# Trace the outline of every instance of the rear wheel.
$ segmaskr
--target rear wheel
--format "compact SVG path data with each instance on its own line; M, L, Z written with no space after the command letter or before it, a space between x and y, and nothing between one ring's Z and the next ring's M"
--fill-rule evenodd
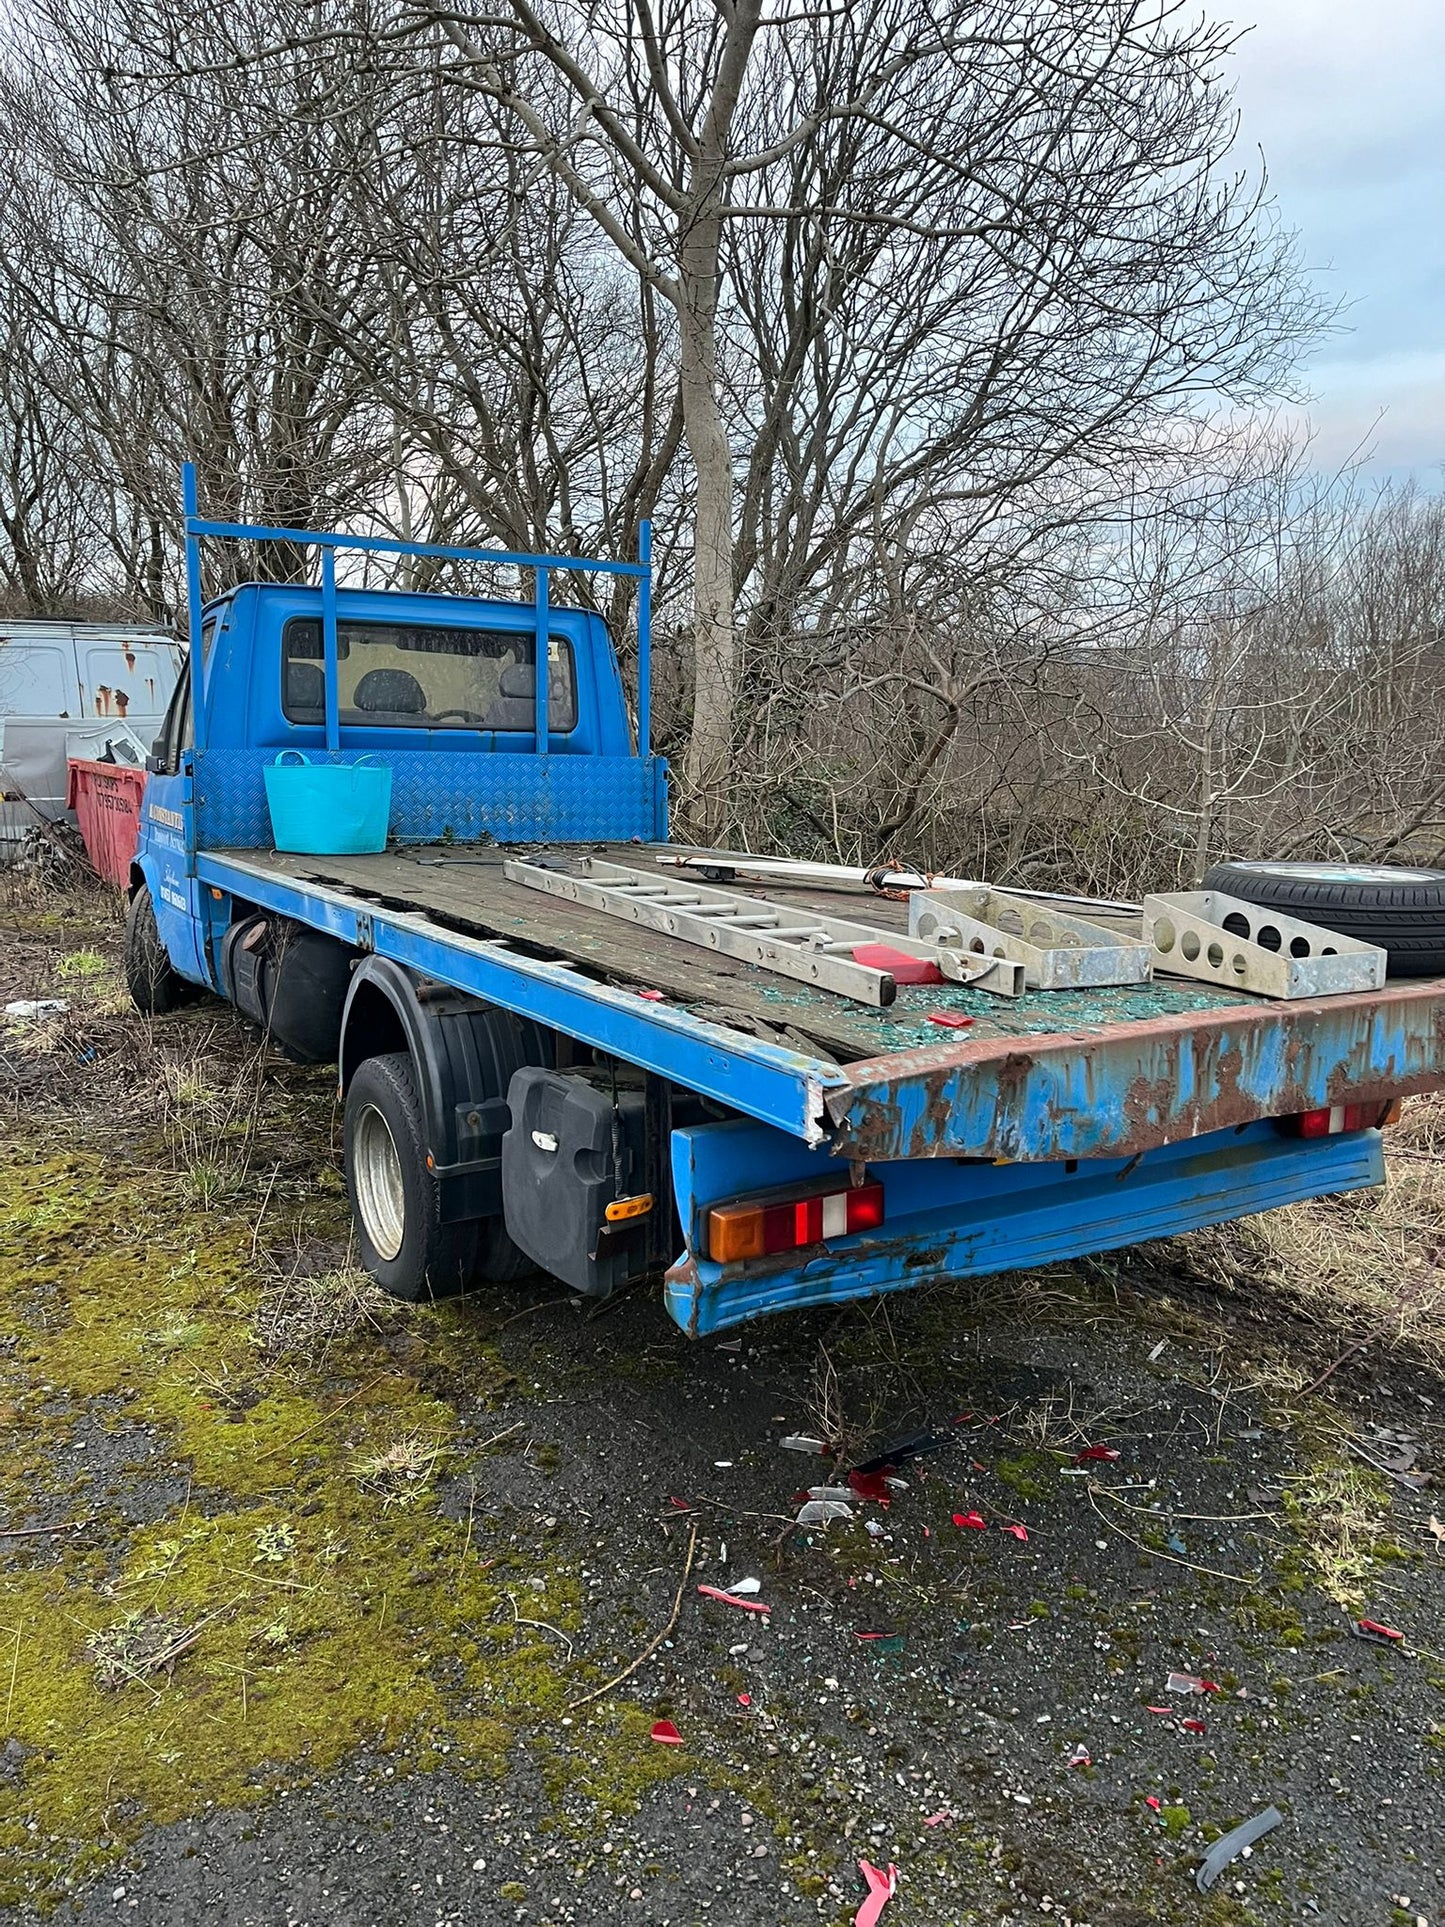
M441 1222L439 1184L428 1165L426 1138L409 1053L399 1052L367 1058L357 1069L347 1089L344 1116L344 1154L346 1178L363 1265L387 1293L413 1303L451 1295L464 1288L476 1264L477 1230L475 1223L452 1225Z
M1202 880L1202 888L1219 891L1387 949L1389 973L1392 977L1427 977L1445 973L1445 870L1379 865L1336 865L1319 862L1230 861L1211 866Z
M124 972L128 989L135 1007L147 1017L168 1014L186 1000L191 988L171 964L160 934L149 889L142 883L131 898L127 913L124 941Z

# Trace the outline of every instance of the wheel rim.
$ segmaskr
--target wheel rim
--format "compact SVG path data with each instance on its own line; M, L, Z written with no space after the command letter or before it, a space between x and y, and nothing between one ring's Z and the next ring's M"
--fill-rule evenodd
M353 1138L353 1175L357 1211L367 1236L379 1256L387 1262L396 1258L402 1246L405 1224L405 1202L401 1161L387 1120L376 1106L368 1104L358 1116Z
M1358 883L1387 885L1410 882L1428 883L1441 881L1441 872L1389 866L1367 865L1334 865L1308 862L1276 864L1261 862L1243 866L1254 872L1292 881L1310 881L1328 883Z

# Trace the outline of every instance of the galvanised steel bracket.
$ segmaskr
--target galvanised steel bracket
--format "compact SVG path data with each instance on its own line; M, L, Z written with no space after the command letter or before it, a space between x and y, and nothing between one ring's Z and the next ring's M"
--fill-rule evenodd
M1049 990L1139 984L1151 976L1150 949L1139 937L1119 934L1052 906L979 884L914 892L910 899L910 933L932 944L956 947L964 953L1010 959L1022 966L1028 987Z
M1282 1000L1378 990L1385 983L1388 959L1385 949L1220 892L1198 891L1145 896L1143 907L1144 933L1151 943L1154 969Z

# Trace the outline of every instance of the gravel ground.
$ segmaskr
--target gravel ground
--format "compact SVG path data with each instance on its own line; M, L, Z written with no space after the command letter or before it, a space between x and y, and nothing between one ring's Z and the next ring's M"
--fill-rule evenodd
M93 1835L65 1866L34 1796L38 1743L0 1727L0 1857L48 1852L54 1879L0 1915L24 1927L44 1917L176 1927L204 1916L237 1927L546 1923L842 1927L863 1901L859 1858L899 1871L884 1927L943 1923L1354 1922L1406 1927L1445 1921L1441 1536L1431 1527L1445 1388L1419 1364L1371 1351L1344 1359L1318 1392L1300 1389L1339 1353L1253 1295L1211 1299L1169 1248L1129 1260L770 1322L729 1343L689 1344L642 1292L596 1315L535 1285L495 1291L457 1311L392 1313L365 1341L455 1420L443 1470L421 1499L467 1554L477 1530L518 1576L510 1610L527 1625L527 1573L573 1575L577 1609L534 1635L572 1698L620 1672L679 1612L670 1638L595 1704L515 1723L502 1765L473 1758L451 1728L393 1723L323 1770L278 1757L251 1804L203 1803L165 1825L97 1801ZM0 1577L103 1589L139 1530L223 1505L189 1480L164 1429L135 1422L131 1407L26 1386L24 1343L1 1352L9 1414L63 1419L32 1494L8 1497L9 1526L98 1518L84 1552L43 1538L0 1540ZM795 1526L800 1493L884 1455L900 1481L825 1529ZM1203 1895L1193 1876L1212 1839L1273 1803L1283 1823ZM353 1370L317 1358L315 1388L350 1399L356 1447L372 1425ZM138 1334L131 1377L163 1382L175 1359ZM457 1676L450 1713L485 1715L487 1689ZM750 1613L697 1592L757 1579ZM798 1432L838 1441L834 1454L810 1458L779 1444ZM187 1700L194 1654L148 1691ZM608 1736L605 1787L577 1766L597 1735ZM1399 1643L1354 1636L1360 1615L1400 1630ZM661 1756L650 1721L673 1721L683 1744ZM1210 1682L1211 1692L1170 1691L1173 1671ZM66 1131L83 1140L89 1114L81 1091ZM392 1515L378 1505L376 1560Z

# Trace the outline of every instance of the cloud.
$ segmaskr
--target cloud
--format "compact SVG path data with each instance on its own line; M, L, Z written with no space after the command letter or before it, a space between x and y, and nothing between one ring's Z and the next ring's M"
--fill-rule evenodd
M1445 356L1437 347L1445 298L1445 123L1440 104L1440 77L1445 71L1445 8L1436 0L1374 0L1255 0L1263 17L1241 39L1233 67L1243 150L1261 147L1282 221L1299 232L1303 261L1328 297L1342 304L1339 331L1320 348L1307 371L1321 458L1340 459L1386 410L1373 436L1378 470L1430 469L1445 459Z

